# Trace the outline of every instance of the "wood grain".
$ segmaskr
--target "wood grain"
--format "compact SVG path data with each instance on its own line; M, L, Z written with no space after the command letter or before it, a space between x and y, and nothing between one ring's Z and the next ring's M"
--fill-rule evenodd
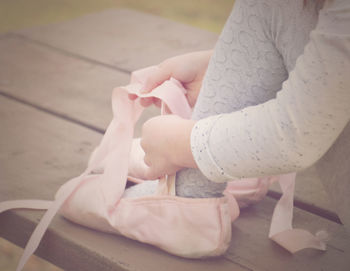
M6 93L67 117L74 119L103 131L107 126L111 118L110 100L112 89L116 86L128 84L130 74L118 71L111 67L107 67L72 56L13 36L8 36L0 40L0 62L5 64L0 66L0 90ZM322 209L335 216L334 209L314 167L298 174L296 188L296 199L305 205ZM140 136L142 123L159 112L156 108L152 107L147 109L136 126L135 136ZM271 191L281 192L277 184L271 187ZM100 20L105 20L101 14Z
M169 56L200 49L211 48L218 37L214 34L145 14L128 10L109 10L100 13L88 15L71 21L28 29L13 34L0 36L0 200L29 198L52 199L59 186L82 171L85 167L89 155L101 138L101 134L111 119L110 98L113 87L126 84L129 79L129 72L140 67L154 64ZM67 270L152 270L156 269L183 270L349 270L350 264L349 235L342 226L295 207L295 226L313 230L327 229L332 237L327 252L305 250L292 256L267 238L270 220L275 200L266 198L261 203L242 212L239 218L233 225L231 246L224 256L216 259L198 260L187 260L172 256L156 248L118 236L94 231L69 222L60 216L56 217L38 250L38 254ZM23 247L39 219L43 212L18 210L0 214L0 235ZM333 208L319 181L316 168L311 168L299 175L297 183L296 198L301 202L331 212ZM136 136L140 134L141 122L157 113L156 109L150 108L137 126Z
M292 256L267 238L269 223L275 201L267 198L259 204L243 211L240 217L233 225L231 246L225 256L216 259L200 260L187 260L172 256L156 248L123 237L97 232L72 223L58 216L52 224L37 254L68 270L108 270L112 268L119 270L152 270L166 266L168 270L211 270L216 267L220 270L299 270L324 270L346 270L349 265L349 237L340 225L298 209L295 210L295 225L312 230L327 229L333 237L326 252L304 251ZM82 171L92 148L101 138L100 134L73 123L68 122L5 98L0 98L0 123L5 132L0 134L0 149L1 181L0 200L23 198L31 198L52 199L59 186ZM16 210L1 214L0 235L23 247L43 212L37 211Z
M60 116L69 118L93 127L101 131L105 129L111 120L112 116L111 107L111 95L114 87L125 85L129 82L130 74L72 57L42 46L35 44L11 36L0 40L0 84L0 91L7 94ZM145 112L136 126L135 136L139 136L141 132L141 125L145 120L159 113L158 109L154 107L149 107Z
M110 9L105 11L84 16L67 22L45 25L14 32L28 38L80 56L98 61L124 70L131 71L143 67L156 64L168 57L196 50L207 50L213 48L217 39L218 35L213 33L148 14L126 9Z
M71 178L80 174L86 165L89 154L101 138L100 134L75 124L68 122L5 98L0 97L0 123L3 131L0 135L0 166L0 188L0 201L12 199L34 198L39 199L52 199L59 186ZM58 215L43 240L37 253L42 257L67 270L153 270L164 267L168 270L212 270L214 266L222 270L248 270L224 258L222 258L201 261L180 259L151 246L139 243L123 237L99 232L74 224ZM0 214L0 235L13 242L23 247L40 219L43 211L17 210Z

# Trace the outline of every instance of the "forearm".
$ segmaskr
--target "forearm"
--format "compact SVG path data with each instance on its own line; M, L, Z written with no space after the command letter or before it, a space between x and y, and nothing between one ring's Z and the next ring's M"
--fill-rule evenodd
M334 6L327 7L325 11L321 12L318 26L311 34L310 41L306 47L304 53L298 60L294 70L290 74L276 98L264 104L247 108L241 111L209 118L198 122L192 132L192 146L195 159L199 167L206 176L214 181L225 181L229 179L244 177L255 177L263 175L273 175L302 169L312 164L326 152L349 120L350 84L348 73L350 69L349 48L349 14L345 12L347 1L333 1Z
M196 121L190 120L181 119L178 123L177 127L174 129L175 133L171 134L168 143L168 147L169 152L168 153L169 161L174 164L182 168L198 168L193 156L191 149L191 133L192 129Z

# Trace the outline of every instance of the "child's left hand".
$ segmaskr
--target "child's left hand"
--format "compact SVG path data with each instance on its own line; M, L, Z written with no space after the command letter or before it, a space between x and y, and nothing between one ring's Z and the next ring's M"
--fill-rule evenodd
M175 174L179 170L184 167L190 167L195 168L197 167L192 155L190 141L191 131L195 121L183 119L175 115L164 115L162 116L154 117L147 121L143 126L141 140L141 146L145 153L145 163L150 167L146 175L148 179L156 179L165 175Z

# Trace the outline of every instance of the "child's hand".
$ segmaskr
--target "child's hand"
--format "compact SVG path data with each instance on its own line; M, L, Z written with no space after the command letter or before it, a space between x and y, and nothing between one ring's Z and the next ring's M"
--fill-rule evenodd
M174 57L167 59L158 65L159 70L153 74L149 77L146 83L145 88L142 92L145 93L151 92L154 88L161 84L165 81L172 77L176 79L182 83L184 87L187 91L187 98L190 105L192 108L195 105L201 86L203 78L207 69L208 64L210 58L212 54L212 50L208 51L203 51L195 52ZM156 99L151 98L141 99L141 104L144 106L148 106L154 103L157 105ZM131 100L137 97L130 96Z
M152 118L143 125L141 141L141 146L145 153L145 162L149 168L146 174L148 179L156 179L165 175L175 174L180 169L184 167L197 167L192 155L190 143L190 136L194 121L190 120L186 120L174 115L165 115Z

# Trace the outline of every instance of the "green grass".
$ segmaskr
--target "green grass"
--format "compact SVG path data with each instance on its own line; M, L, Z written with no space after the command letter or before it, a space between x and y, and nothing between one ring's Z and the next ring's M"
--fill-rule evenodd
M110 8L119 8L121 7L134 9L160 16L218 33L221 29L233 5L234 0L219 0L215 1L209 0L197 0L193 1L181 0L172 1L166 0L149 0L145 1L129 0L11 0L0 0L0 33L2 33L21 28L62 21L77 17L84 14L96 12Z

